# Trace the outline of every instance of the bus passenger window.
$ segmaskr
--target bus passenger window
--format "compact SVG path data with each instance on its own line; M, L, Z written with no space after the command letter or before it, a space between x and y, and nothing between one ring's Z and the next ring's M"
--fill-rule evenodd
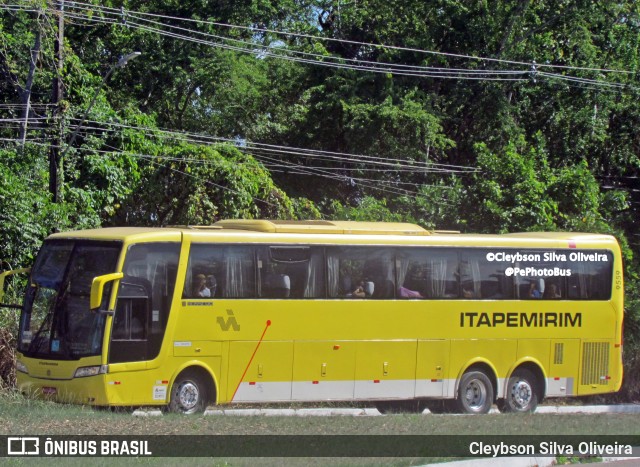
M256 296L255 268L255 253L253 247L232 245L202 244L192 244L189 259L188 271L183 292L183 298L211 298L215 297L228 298L252 298Z
M466 248L459 251L460 255L461 291L462 298L471 299L477 299L500 300L513 298L513 278L505 274L506 266L487 258L491 258L497 253L489 250L474 248ZM527 297L529 291L530 283L526 282L527 289L522 291Z
M562 298L562 294L561 293L560 288L556 283L552 282L547 285L545 292L544 290L543 297L544 299L553 300L561 299Z
M328 297L333 298L355 298L392 299L395 295L395 289L393 257L393 250L389 248L349 246L327 248L327 259Z
M589 259L583 259L579 256L579 260L571 261L570 255L565 267L571 270L571 274L568 278L568 298L573 299L602 300L608 300L611 296L612 270L613 256L611 252L599 250L584 251L580 254Z
M262 296L269 298L287 298L290 296L291 286L290 276L283 274L268 274L265 278L262 288Z
M322 248L302 245L289 246L284 245L258 247L259 296L265 298L324 298L325 294L324 275L324 257Z
M458 294L458 280L457 276L458 260L457 253L453 250L441 248L421 248L416 247L399 250L396 255L397 297L403 299L414 299L427 298L434 299L457 298Z

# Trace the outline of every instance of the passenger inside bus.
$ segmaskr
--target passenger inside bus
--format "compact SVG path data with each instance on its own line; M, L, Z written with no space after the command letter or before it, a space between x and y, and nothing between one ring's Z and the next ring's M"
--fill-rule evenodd
M463 285L462 290L462 297L465 298L476 298L476 294L471 286L465 285Z
M209 296L214 298L217 290L217 282L216 277L212 274L206 276L206 286L209 290L210 294Z
M558 286L554 283L550 283L548 287L543 296L543 298L548 299L558 299L562 298Z
M291 281L289 276L284 274L275 274L274 273L266 275L263 285L262 296L269 298L289 298L291 289Z
M374 293L375 287L374 282L367 280L362 280L359 284L348 296L358 298L362 298L371 297Z
M544 289L545 289L544 284L544 279L536 279L531 282L529 292L529 298L539 299L543 297Z
M194 279L193 292L192 294L194 298L204 298L211 297L211 292L207 284L207 277L203 274L197 274Z
M412 290L402 286L401 285L398 289L398 296L401 298L424 298L424 296L418 291Z

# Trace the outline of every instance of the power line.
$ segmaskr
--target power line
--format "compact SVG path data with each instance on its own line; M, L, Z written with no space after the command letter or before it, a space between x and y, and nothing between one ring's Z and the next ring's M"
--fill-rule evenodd
M97 23L114 24L123 24L122 15L149 23L156 24L169 29L175 29L202 36L215 38L219 40L237 42L247 47L242 47L200 39L139 24L128 19L123 23L127 26L177 39L258 56L263 58L270 57L302 63L341 69L347 69L379 73L389 73L400 76L426 77L446 79L489 81L523 81L532 76L531 67L536 69L535 76L564 80L574 80L579 83L608 87L619 90L637 88L619 83L612 83L595 80L581 81L584 79L563 75L536 71L540 68L548 67L571 70L608 72L615 73L632 73L624 70L578 67L521 62L431 51L426 50L321 37L310 35L299 35L292 33L181 18L171 16L120 10L77 2L69 6L81 11L86 10L93 12L97 9L105 15L110 15L119 19L104 18L67 12L66 16ZM176 20L193 21L221 27L235 28L312 38L319 40L329 40L366 46L402 50L455 57L529 67L528 70L474 70L454 68L424 67L400 64L388 64L363 60L342 58L329 55L311 54L291 49L274 48L236 39L206 33L146 19L144 16ZM518 77L504 77L509 75Z
M130 21L128 21L126 26L168 37L204 45L258 56L262 58L272 57L294 62L340 69L346 69L379 73L389 73L402 76L427 77L449 79L482 80L489 81L522 81L528 79L529 71L515 70L472 70L445 68L422 67L413 65L393 64L337 57L329 55L314 54L288 49L274 48L235 39L223 38L221 40L240 42L246 47L231 45L168 31ZM92 17L69 14L67 16L86 19L92 22L111 24L119 24L116 20L105 21ZM158 23L166 28L182 30L198 35L211 36L210 34ZM521 76L516 78L500 77L502 75ZM220 36L212 36L219 39Z
M203 161L191 158L173 158L162 155L150 155L120 150L116 148L111 151L101 150L93 148L77 148L78 151L107 155L123 155L139 159L143 159L166 168L177 173L192 177L209 185L238 194L243 194L238 191L174 168L169 165L173 162L182 162L189 163L198 162L202 163ZM366 179L362 179L346 176L337 176L334 174L323 173L319 171L307 170L304 166L292 165L292 169L288 172L298 175L316 176L333 179L341 179L347 182L357 182L356 185L372 190L403 196L425 196L425 194L415 191L392 186L392 182L387 182L380 186L382 180ZM38 142L33 139L28 139L25 143L49 148L51 144L42 142ZM275 207L277 206L265 200L259 198L251 197L256 201L265 203ZM0 141L18 142L16 138L0 138ZM442 200L440 204L454 206L445 202L443 196L439 195ZM167 162L160 164L157 160L160 159ZM418 187L431 185L413 184ZM216 166L215 162L210 161L210 164Z
M103 122L87 119L86 123L99 125L93 129L108 130L104 125L112 127L133 129L147 132L153 135L159 134L186 140L190 142L218 142L229 143L241 150L254 148L277 153L290 155L338 160L348 163L368 163L379 166L392 168L397 166L409 168L415 171L435 171L447 173L474 172L478 171L476 167L420 161L411 162L403 159L397 159L351 153L347 153L303 148L249 141L201 134L190 132L181 132L159 128L155 128L125 124L116 122ZM78 120L71 117L70 121Z
M203 179L196 176L173 168L169 165L162 164L154 160L162 157L117 150L113 151L108 151L85 148L80 150L106 155L118 154L138 158L145 159L156 165L166 168L177 173L194 178L205 184L209 185L240 195L244 195L242 192L216 183L209 180ZM249 197L255 201L275 207L279 207L278 206L265 200L248 195ZM52 144L44 143L39 143L30 139L25 141L25 143L41 146L50 147ZM5 141L18 142L18 139L0 138L0 141ZM58 145L58 149L62 148Z
M378 48L457 58L462 58L470 60L485 62L492 62L530 67L532 63L528 62L500 59L435 51L416 48L373 43L344 39L325 37L315 35L274 30L272 29L238 25L159 14L112 8L97 6L102 12L120 17L124 21L123 14L127 19L130 15L152 17L173 21L181 21L219 27L244 30L254 33L270 33L290 37L295 37L314 40ZM564 65L556 65L545 63L535 64L539 68L552 68L582 71L592 71L612 73L633 74L633 71L588 67L579 67ZM88 8L94 10L96 5L79 2L75 2L72 6L83 5ZM126 24L130 22L126 19Z
M398 183L418 187L422 187L427 186L444 189L449 187L436 186L432 185L407 182L394 182L381 179L365 179L361 177L356 177L328 172L326 168L312 168L303 165L290 162L286 162L271 158L266 158L280 162L283 166L288 167L287 173L292 174L313 175L333 179L340 179L352 183L356 181L362 186L371 189L403 195L420 195L420 193L413 191L395 187ZM174 158L162 156L165 160L187 162L199 164L207 164L209 161L193 158L184 157L180 158ZM258 160L265 159L265 155L257 158L255 152L265 151L264 147L260 149L244 146L239 148L243 152L252 155ZM367 182L373 182L385 185L391 189L381 189ZM85 129L91 129L106 130L102 127L89 127L85 125ZM221 142L217 141L217 144L231 144L229 140ZM194 140L190 140L198 144L203 144L203 141ZM271 167L273 164L266 162L265 167ZM385 169L388 173L391 169Z

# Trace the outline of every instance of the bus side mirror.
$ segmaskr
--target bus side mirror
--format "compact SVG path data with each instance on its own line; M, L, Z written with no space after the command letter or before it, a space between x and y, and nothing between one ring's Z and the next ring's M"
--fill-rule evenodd
M118 272L95 277L92 282L90 296L90 310L93 312L101 312L100 307L102 303L103 297L104 288L107 283L115 281L118 281L124 277L124 273Z
M6 304L2 303L4 296L4 292L5 278L12 275L25 273L29 273L31 269L29 268L20 268L20 269L4 271L5 272L0 273L0 307L11 308L15 308L19 309L23 306L15 304Z

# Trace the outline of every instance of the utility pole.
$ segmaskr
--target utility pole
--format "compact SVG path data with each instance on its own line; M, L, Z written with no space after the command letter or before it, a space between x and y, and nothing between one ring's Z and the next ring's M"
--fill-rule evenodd
M103 78L100 85L96 90L89 105L86 109L80 121L72 133L69 142L65 145L64 149L60 155L60 159L63 159L67 152L71 147L75 141L78 133L81 129L88 116L89 112L95 103L99 94L115 70L126 66L128 62L136 58L141 55L141 52L136 51L120 57L117 63L112 66Z
M40 11L38 11L36 22L36 34L35 43L31 51L30 58L30 63L28 75L24 89L21 93L23 108L23 112L19 132L19 138L23 153L24 153L29 120L31 111L30 107L31 103L31 96L33 84L38 58L40 54L41 44L42 28L40 23L41 15Z
M63 66L64 14L64 0L57 0L58 32L54 47L56 59L56 76L53 81L52 100L53 105L52 117L55 127L52 134L49 156L49 189L54 203L60 202L59 184L59 180L62 176L59 171L61 165L60 150L63 138L62 102L63 98L63 85L62 80Z

